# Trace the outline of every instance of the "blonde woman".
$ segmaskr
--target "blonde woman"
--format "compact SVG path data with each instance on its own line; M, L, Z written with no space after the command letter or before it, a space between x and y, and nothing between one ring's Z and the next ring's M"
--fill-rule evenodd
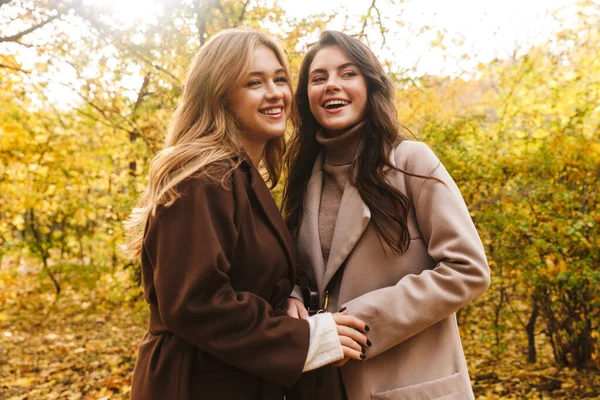
M150 168L150 184L128 221L129 247L141 260L145 296L150 308L149 330L141 342L132 382L132 399L282 399L285 387L297 382L301 373L347 357L360 360L365 357L361 347L367 344L365 323L345 314L321 314L305 319L288 318L284 309L295 278L295 249L281 216L257 167L263 162L272 186L279 179L286 121L292 113L292 98L287 62L279 45L263 33L245 30L228 30L216 35L201 48L192 65L185 84L182 100L174 116L162 150L155 158Z

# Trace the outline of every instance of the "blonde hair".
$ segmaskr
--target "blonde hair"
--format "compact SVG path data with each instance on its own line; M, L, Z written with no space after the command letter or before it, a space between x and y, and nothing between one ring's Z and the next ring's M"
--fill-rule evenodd
M131 256L141 257L144 231L148 219L158 205L170 206L181 196L176 190L177 184L192 176L208 174L206 166L240 155L242 148L240 139L241 133L237 121L227 107L227 96L248 70L255 48L261 44L272 50L289 76L289 68L284 51L274 39L259 31L243 29L229 29L216 34L197 53L186 78L182 97L170 123L163 150L157 153L151 163L149 174L149 185L140 197L129 218L125 223L126 235L126 247ZM266 142L263 160L271 187L277 185L281 172L281 162L285 147L284 135ZM230 174L242 162L238 159L229 170Z

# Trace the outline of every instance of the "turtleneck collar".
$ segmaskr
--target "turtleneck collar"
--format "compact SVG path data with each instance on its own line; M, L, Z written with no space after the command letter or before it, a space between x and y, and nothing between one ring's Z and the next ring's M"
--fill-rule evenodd
M327 137L327 132L323 129L321 129L317 132L316 137L317 142L324 146L325 163L333 165L343 165L352 163L356 157L356 154L362 138L362 136L359 131L365 126L367 120L363 120L343 132L331 137Z

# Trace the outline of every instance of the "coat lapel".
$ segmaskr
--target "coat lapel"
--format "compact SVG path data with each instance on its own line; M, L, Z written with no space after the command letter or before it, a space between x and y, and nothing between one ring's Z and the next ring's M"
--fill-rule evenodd
M305 198L304 211L298 237L298 248L305 253L312 267L304 267L315 272L314 279L320 293L321 298L323 298L326 286L339 269L362 235L370 220L371 214L369 210L362 200L358 191L348 180L341 201L335 226L329 258L326 267L324 262L319 233L319 223L318 218L321 199L323 180L323 153L316 158L311 177L308 183Z
M371 216L370 211L362 199L356 187L348 181L346 184L340 205L336 221L329 257L325 271L325 275L323 280L322 291L324 294L325 289L335 274L340 268L364 232L370 220Z
M336 221L329 258L325 270L325 275L321 286L319 286L323 294L327 286L335 274L340 268L364 232L371 218L371 212L361 198L357 188L348 180L346 184L340 205ZM396 166L393 149L390 149L388 156L392 165ZM384 167L384 173L391 169L390 167Z
M251 164L251 161L244 161L248 165L250 177L250 185L272 229L275 233L284 250L290 266L290 280L293 286L295 282L295 247L292 238L286 225L277 207L271 194L258 170Z
M323 157L320 153L314 163L312 174L307 185L304 203L304 209L301 223L298 234L298 248L302 250L311 265L302 266L306 272L314 272L315 276L310 276L321 290L325 269L320 240L318 225L318 217L322 192L323 176L322 166L323 162Z

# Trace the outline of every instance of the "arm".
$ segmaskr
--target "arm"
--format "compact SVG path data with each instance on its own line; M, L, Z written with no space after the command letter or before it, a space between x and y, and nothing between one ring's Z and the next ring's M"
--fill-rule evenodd
M222 187L220 182L213 182L206 177L194 179L183 185L182 195L170 208L159 207L155 216L150 223L145 241L145 250L153 262L156 297L161 318L168 330L207 352L235 367L284 385L291 385L299 379L307 356L309 340L309 324L305 321L283 316L276 316L270 304L261 297L249 292L236 292L231 286L228 275L238 236L234 220L235 213L250 212L243 204L236 204L233 191Z
M436 177L445 183L430 179L407 177L408 196L413 202L418 225L431 258L438 263L433 269L426 269L418 275L407 275L395 285L370 292L356 298L345 304L350 314L364 321L372 328L368 335L373 345L366 354L370 358L408 339L452 314L478 296L490 285L490 275L483 247L460 192L451 177L435 155L424 143L410 143L414 147L410 159L411 168L409 172Z

